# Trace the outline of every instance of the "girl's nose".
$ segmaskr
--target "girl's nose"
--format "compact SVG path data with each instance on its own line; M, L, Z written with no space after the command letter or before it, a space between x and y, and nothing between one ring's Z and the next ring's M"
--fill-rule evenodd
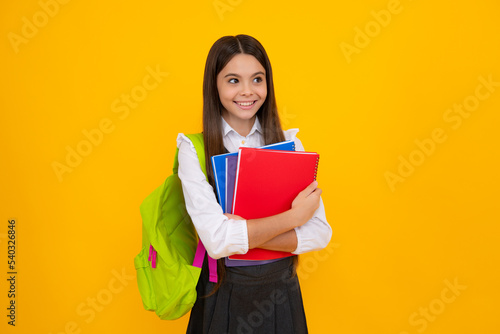
M248 84L244 84L243 86L242 84L242 90L240 91L240 95L244 96L248 96L253 94L252 88Z

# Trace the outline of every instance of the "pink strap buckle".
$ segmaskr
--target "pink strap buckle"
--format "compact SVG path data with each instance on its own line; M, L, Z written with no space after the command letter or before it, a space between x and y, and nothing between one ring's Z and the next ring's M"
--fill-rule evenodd
M151 245L150 244L149 253L148 261L151 261L152 263L152 268L156 268L156 265L157 253L153 246Z

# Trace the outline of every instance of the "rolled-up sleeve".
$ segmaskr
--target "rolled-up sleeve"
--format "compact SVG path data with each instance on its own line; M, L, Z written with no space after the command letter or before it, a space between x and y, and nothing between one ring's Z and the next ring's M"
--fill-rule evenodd
M331 227L327 221L323 201L321 198L319 208L318 208L311 219L303 225L295 228L297 239L297 249L291 253L295 254L300 254L325 248L331 240L332 235L332 231ZM284 132L286 140L293 140L295 144L295 151L304 151L304 148L301 142L296 136L299 130L297 129L291 129Z
M320 205L310 220L303 225L295 228L297 239L297 247L293 254L299 254L322 249L328 245L332 235L332 230L326 219L324 207L322 199L320 199Z
M210 256L216 259L228 256L232 254L245 254L248 250L248 236L246 220L235 220L227 218L223 213L222 209L218 203L212 187L207 181L204 174L201 169L194 145L185 135L179 134L177 138L177 147L179 148L178 157L179 164L178 175L181 181L185 199L187 212L188 212L200 238Z

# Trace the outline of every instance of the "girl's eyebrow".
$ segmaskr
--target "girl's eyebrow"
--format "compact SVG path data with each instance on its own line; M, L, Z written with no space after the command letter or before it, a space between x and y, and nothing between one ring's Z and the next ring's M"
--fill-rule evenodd
M228 73L228 74L224 76L224 78L229 76L240 77L241 77L240 75L233 73ZM266 75L262 72L260 71L255 73L250 77L252 77L256 76L260 74L262 75Z

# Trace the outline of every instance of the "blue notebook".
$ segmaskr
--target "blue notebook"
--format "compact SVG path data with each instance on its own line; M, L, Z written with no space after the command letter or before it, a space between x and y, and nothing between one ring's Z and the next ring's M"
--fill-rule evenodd
M212 156L211 159L214 175L216 186L216 190L219 203L222 208L224 213L229 213L226 208L226 194L227 162L227 156L238 156L238 152L230 153ZM266 149L282 150L295 151L295 143L291 140L281 142L260 147Z

